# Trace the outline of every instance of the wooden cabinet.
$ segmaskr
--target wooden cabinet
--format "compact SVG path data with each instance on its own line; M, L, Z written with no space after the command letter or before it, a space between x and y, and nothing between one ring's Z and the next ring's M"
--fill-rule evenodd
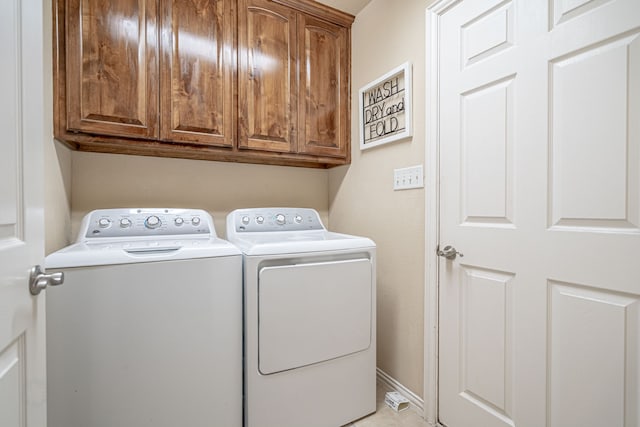
M298 91L297 62L297 14L294 10L267 0L239 0L238 69L239 115L238 125L239 135L239 147L244 148L281 152L295 152L297 147L295 141L297 134L297 107L296 103Z
M354 17L308 0L54 0L54 100L55 136L78 150L313 167L329 167L350 162L350 26Z
M108 135L144 138L158 138L158 66L156 25L157 21L157 9L153 0L69 0L66 12L69 16L67 30L66 63L68 92L66 125L69 130Z
M162 52L160 90L160 135L162 140L186 142L207 145L232 147L235 115L232 47L235 30L235 19L232 13L231 2L220 0L197 1L165 0L161 4L160 14L162 18L161 31L161 48Z
M298 151L312 155L344 157L348 154L350 131L349 105L350 101L349 83L350 65L348 50L350 42L347 29L312 17L301 15L300 18L298 39L300 44L300 91L298 112L299 116L299 130Z
M349 70L349 34L347 28L322 20L269 0L239 0L239 73L238 77L239 95L239 146L244 148L308 154L315 156L329 156L346 159L349 154Z

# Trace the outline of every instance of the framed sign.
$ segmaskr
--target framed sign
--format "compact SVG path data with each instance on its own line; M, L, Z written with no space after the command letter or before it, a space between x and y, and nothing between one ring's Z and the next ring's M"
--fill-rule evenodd
M407 62L389 72L383 76L361 88L359 94L360 149L362 150L391 142L408 138L412 136L411 97L412 93L411 84L411 64Z

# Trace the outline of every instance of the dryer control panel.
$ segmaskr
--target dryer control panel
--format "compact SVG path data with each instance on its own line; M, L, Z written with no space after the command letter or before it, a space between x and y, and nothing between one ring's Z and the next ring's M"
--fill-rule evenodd
M298 231L319 230L325 229L318 214L314 209L306 208L255 208L253 209L241 209L233 211L228 218L228 226L231 219L234 230L239 233L246 232Z
M86 215L83 221L79 235L78 240L113 237L143 237L153 236L200 235L207 237L216 237L212 218L206 211L197 209L142 208L135 209L105 209L93 211Z

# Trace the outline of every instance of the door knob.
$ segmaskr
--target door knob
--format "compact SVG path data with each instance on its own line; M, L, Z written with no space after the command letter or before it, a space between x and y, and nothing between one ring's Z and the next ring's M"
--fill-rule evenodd
M437 251L437 255L443 257L444 257L449 260L453 260L458 256L463 257L464 255L456 250L456 248L452 246L448 245L441 250L439 248Z
M49 274L45 273L40 265L35 265L31 270L29 282L29 288L32 295L37 295L44 289L48 286L55 286L63 284L64 280L64 273L60 272Z

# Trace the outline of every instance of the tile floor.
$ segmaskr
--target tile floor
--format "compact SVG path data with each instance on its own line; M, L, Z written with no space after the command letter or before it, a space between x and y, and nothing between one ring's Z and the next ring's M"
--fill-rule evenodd
M343 427L429 427L429 425L417 412L410 408L400 412L396 412L386 405L384 401L385 390L378 385L377 390L377 412L369 416L356 421Z

